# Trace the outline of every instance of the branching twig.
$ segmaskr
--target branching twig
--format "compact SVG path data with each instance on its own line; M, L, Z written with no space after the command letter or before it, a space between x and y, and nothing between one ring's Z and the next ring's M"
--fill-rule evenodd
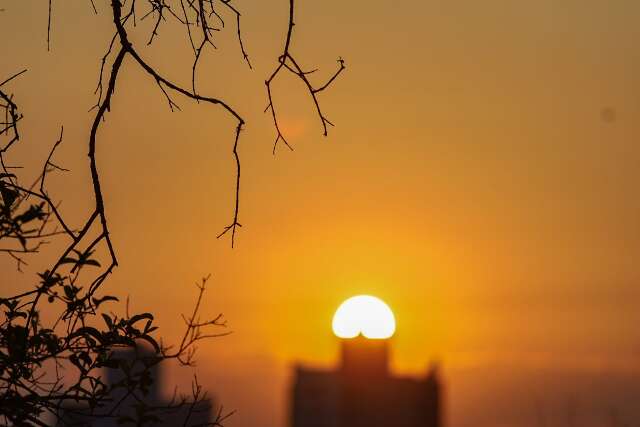
M318 116L321 122L324 137L328 135L328 130L327 125L334 126L324 115L321 109L317 94L329 87L345 68L344 60L341 58L338 59L339 66L336 72L329 78L327 82L318 87L314 87L307 76L317 70L305 72L299 65L297 61L291 53L291 46L293 30L295 25L294 20L294 8L295 0L289 0L289 15L288 28L282 55L278 59L278 64L270 76L265 82L267 88L268 104L265 111L271 110L273 122L277 133L273 148L274 155L278 144L281 140L291 151L292 148L282 133L280 128L272 95L271 86L275 78L279 75L282 70L287 70L302 80L306 87L315 105Z

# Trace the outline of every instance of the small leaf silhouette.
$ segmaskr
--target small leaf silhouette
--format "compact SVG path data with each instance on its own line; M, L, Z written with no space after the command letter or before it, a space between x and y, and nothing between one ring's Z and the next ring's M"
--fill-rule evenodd
M145 319L153 320L154 318L152 314L150 313L143 313L141 314L137 314L130 318L129 323L131 325L140 320Z

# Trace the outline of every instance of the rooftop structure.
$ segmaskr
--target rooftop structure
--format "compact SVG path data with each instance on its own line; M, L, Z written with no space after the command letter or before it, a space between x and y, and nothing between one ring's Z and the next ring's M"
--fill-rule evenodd
M433 368L421 378L395 377L389 370L389 339L395 328L395 319L387 317L390 310L381 309L377 303L374 312L360 309L345 314L342 306L336 313L337 320L342 323L337 329L340 334L354 337L339 338L341 355L339 364L334 370L322 370L296 366L291 392L290 427L442 427L442 391L437 369ZM391 331L384 334L385 338L366 338L363 334L343 333L343 331L366 331L368 326L363 324L372 313L377 326L376 331ZM381 324L377 315L386 316L387 320ZM349 320L340 320L349 317L358 325L349 324ZM336 318L334 318L334 332L336 329Z

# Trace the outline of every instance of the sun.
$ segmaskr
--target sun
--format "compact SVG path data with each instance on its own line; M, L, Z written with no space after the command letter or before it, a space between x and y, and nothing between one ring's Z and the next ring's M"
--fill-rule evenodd
M341 338L353 338L361 334L365 337L371 339L383 339L391 337L395 331L395 319L393 313L387 304L377 297L366 295L358 295L348 299L341 304L333 316L332 327L335 335Z

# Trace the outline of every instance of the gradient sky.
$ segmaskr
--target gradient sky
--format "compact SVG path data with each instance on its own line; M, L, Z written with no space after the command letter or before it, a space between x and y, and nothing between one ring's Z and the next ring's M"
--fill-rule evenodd
M640 180L640 2L628 0L450 1L299 1L292 50L307 68L320 68L317 79L331 74L340 55L349 68L321 98L324 113L337 125L325 139L304 88L289 76L277 82L276 95L286 133L296 150L271 153L274 131L269 116L262 113L267 101L263 82L275 65L286 31L287 2L241 2L245 43L255 68L252 72L242 63L233 26L219 36L219 50L205 53L199 80L201 92L228 99L248 120L239 151L243 162L240 222L244 224L233 251L228 240L214 239L232 216L233 161L231 154L233 123L221 110L175 98L183 112L171 113L154 83L125 62L112 107L99 136L98 151L112 233L121 264L108 284L110 293L130 295L134 309L155 311L168 341L180 334L179 314L188 310L195 296L194 282L204 275L213 274L206 310L224 313L234 334L202 345L199 354L200 377L227 406L240 411L227 425L285 427L287 378L293 361L329 367L337 358L337 344L330 331L331 315L343 299L367 292L383 299L395 310L398 326L393 342L394 370L421 374L433 359L441 362L447 382L447 412L450 427L476 426L541 425L537 415L549 412L548 425L562 425L564 410L573 405L596 426L615 405L624 421L639 416L630 397L639 395L640 315L640 202L637 185ZM94 16L88 1L54 1L52 52L46 53L46 5L30 0L2 4L0 34L4 41L0 78L25 68L30 71L10 86L24 113L23 140L10 160L28 166L40 165L64 123L66 138L55 159L73 172L51 178L51 194L63 200L62 210L77 224L90 210L86 148L99 61L111 37L107 7L99 2L100 15ZM156 44L143 52L164 73L188 86L191 60L186 37L177 27L166 26ZM45 251L21 276L9 260L1 260L3 289L21 288L55 253Z

